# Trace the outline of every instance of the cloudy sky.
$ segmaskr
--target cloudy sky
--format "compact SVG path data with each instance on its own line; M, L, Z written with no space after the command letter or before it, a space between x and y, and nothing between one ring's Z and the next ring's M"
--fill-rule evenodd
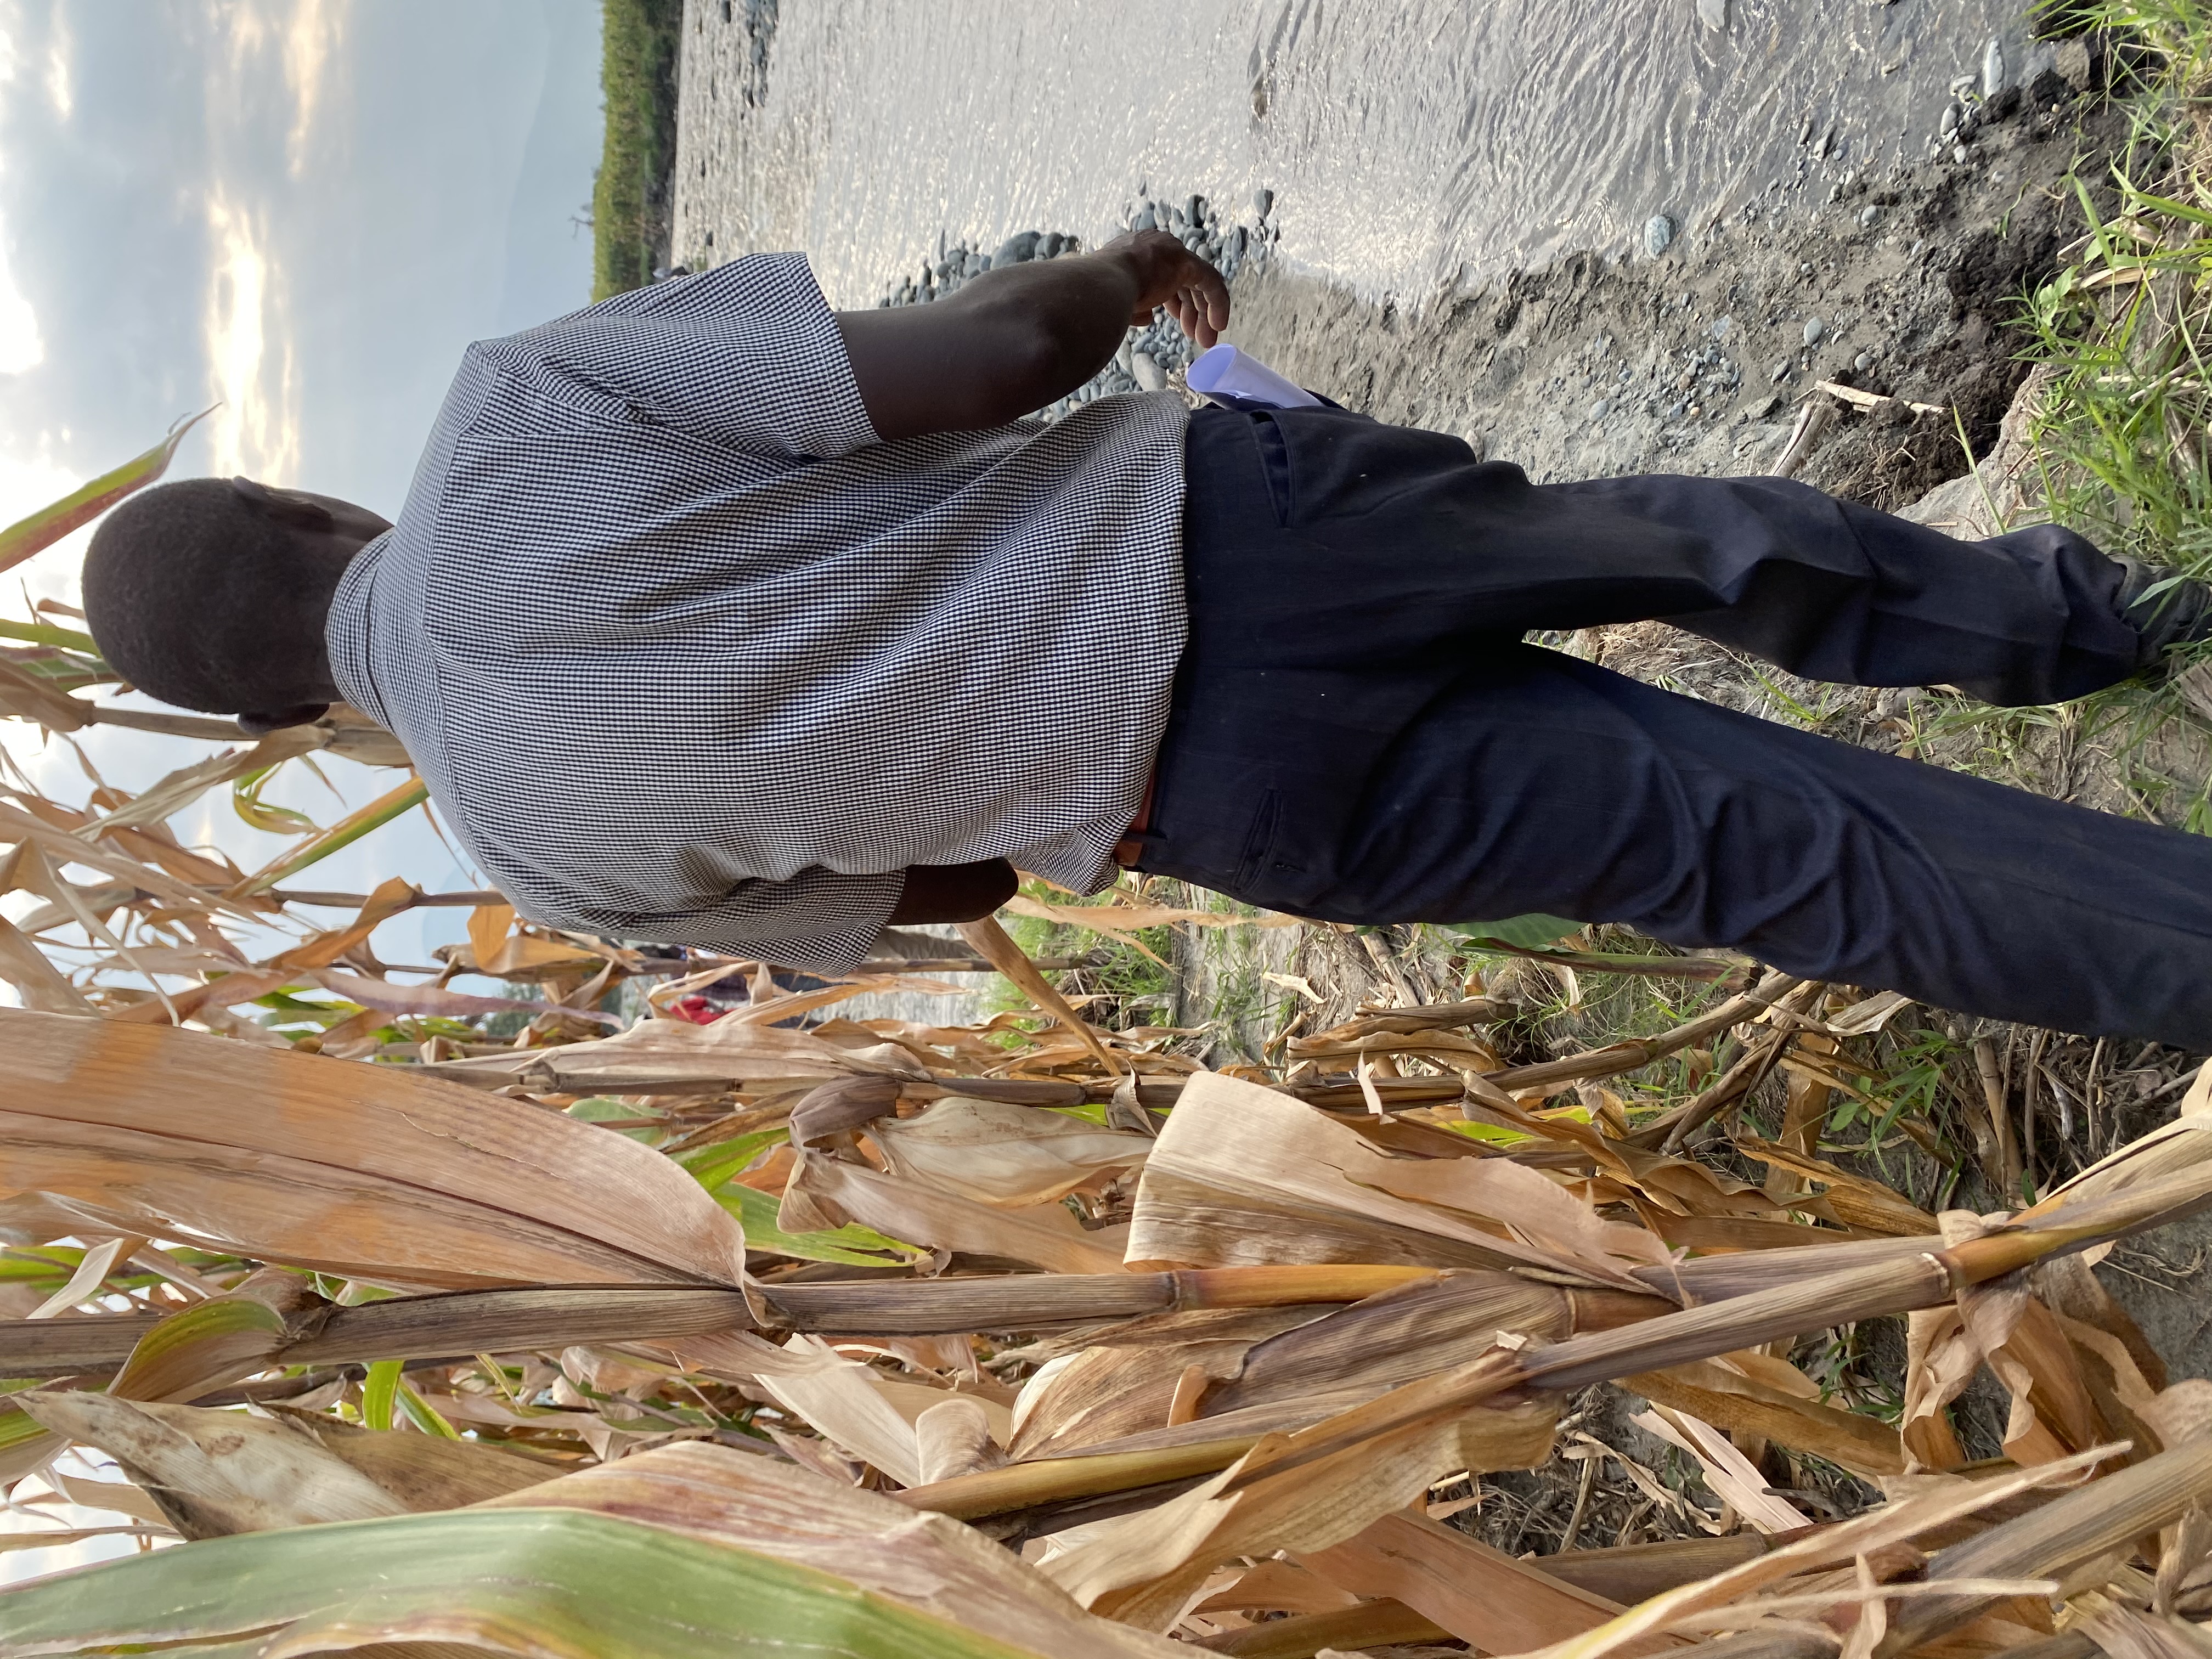
M541 321L588 301L591 241L585 218L600 137L597 0L0 0L0 523L9 522L149 446L180 416L219 405L180 450L173 476L244 473L396 509L436 406L465 343ZM398 872L433 885L471 885L426 823L396 826L319 870L316 885L352 889ZM118 786L135 789L207 749L109 729L86 733L91 762ZM286 844L244 827L219 792L178 827L254 868ZM23 597L73 599L82 538L9 573L0 614L22 615ZM15 721L9 747L58 796L81 799L85 785L76 756L56 745L33 754ZM270 794L326 822L343 809L320 781L298 766ZM341 795L358 802L393 778L326 767Z
M584 217L599 149L598 0L0 0L0 523L9 522L151 444L180 416L221 404L180 450L173 476L244 472L396 508L436 405L465 342L543 320L588 300L590 248ZM360 889L396 872L437 887L474 884L420 817L390 827L317 868L315 885ZM84 732L86 757L102 775L130 789L210 752L208 745L103 729ZM73 599L82 537L0 578L0 616L27 617L23 595ZM254 868L289 843L245 828L219 791L177 827ZM76 756L58 744L40 753L7 720L9 750L58 798L81 801L88 785ZM404 961L458 931L462 912L404 916L377 937L386 957ZM345 807L297 765L272 795L326 822ZM357 803L394 781L338 763L325 769L341 795ZM0 1555L0 1582L58 1567L61 1551Z

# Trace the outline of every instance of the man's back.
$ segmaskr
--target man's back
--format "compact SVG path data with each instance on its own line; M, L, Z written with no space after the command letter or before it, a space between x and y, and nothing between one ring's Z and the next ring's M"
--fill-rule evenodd
M1184 410L1171 394L1100 400L1066 421L877 442L831 315L799 255L757 256L471 349L397 526L349 569L331 613L331 662L346 695L398 733L483 872L530 913L562 926L720 946L828 970L858 961L899 896L903 869L1005 857L1073 888L1099 885L1142 796L1183 635L1179 541Z

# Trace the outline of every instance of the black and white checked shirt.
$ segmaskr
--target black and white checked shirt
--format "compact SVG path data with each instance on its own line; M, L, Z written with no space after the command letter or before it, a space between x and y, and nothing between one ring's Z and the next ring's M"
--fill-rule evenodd
M394 529L355 560L335 597L327 637L344 696L401 738L439 806L480 866L526 915L562 927L712 948L817 971L843 971L863 957L900 894L903 868L1001 858L1074 890L1097 890L1113 878L1112 847L1139 809L1186 631L1179 550L1186 410L1171 392L1097 399L1064 420L880 443L862 406L839 331L802 255L754 255L469 349Z

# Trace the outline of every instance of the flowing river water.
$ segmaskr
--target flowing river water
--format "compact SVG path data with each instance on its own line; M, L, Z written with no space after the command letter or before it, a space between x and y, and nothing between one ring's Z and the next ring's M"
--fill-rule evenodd
M1632 251L1655 215L1692 228L1773 187L1925 154L1956 76L1979 76L1992 39L2014 79L2030 61L2017 0L687 0L674 244L677 258L709 263L761 248L807 249L834 304L868 304L953 240L987 250L1021 229L1060 230L1094 242L1118 230L1146 195L1180 201L1195 192L1249 224L1255 191L1274 192L1279 259L1374 297L1413 303L1571 250Z

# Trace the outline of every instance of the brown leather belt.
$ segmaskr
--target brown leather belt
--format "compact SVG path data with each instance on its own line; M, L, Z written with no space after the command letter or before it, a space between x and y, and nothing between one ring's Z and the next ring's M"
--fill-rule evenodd
M1114 850L1115 861L1123 868L1135 869L1145 849L1144 837L1149 833L1154 805L1154 777L1148 776L1145 792L1139 811L1124 836L1118 841Z

